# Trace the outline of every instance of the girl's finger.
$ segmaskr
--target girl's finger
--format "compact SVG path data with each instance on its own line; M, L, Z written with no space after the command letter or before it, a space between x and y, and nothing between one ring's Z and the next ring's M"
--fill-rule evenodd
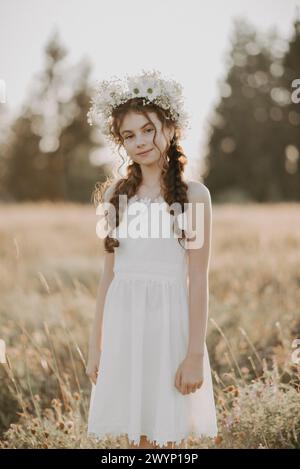
M182 375L181 371L179 371L178 382L178 387L180 392L181 392L182 382Z
M190 394L191 393L193 388L192 385L188 384L186 387L186 394Z
M182 394L186 394L187 389L187 385L182 381L182 378L181 381L180 386Z
M175 385L178 391L180 391L180 372L179 369L176 373L175 381Z

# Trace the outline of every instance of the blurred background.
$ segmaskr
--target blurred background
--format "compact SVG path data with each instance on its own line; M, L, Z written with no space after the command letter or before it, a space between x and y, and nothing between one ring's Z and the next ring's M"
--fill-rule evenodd
M119 171L122 161L106 144L98 129L89 126L86 119L93 87L98 80L154 68L182 83L192 126L182 144L188 159L187 176L203 182L210 189L213 205L212 251L210 275L210 317L207 341L213 373L220 434L213 442L190 438L189 447L300 447L300 422L299 363L290 357L300 336L299 256L300 238L300 3L296 0L226 0L212 0L206 4L191 0L136 1L56 0L0 0L0 337L6 344L6 358L0 364L0 447L124 447L123 438L107 439L97 444L85 437L90 384L84 372L89 332L94 313L96 293L102 270L103 248L96 235L96 215L90 199L95 183Z

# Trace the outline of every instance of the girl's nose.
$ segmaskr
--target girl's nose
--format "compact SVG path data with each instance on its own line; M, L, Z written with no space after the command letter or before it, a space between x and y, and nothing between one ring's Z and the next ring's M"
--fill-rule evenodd
M136 140L136 144L139 145L145 143L145 137L142 135L137 135Z

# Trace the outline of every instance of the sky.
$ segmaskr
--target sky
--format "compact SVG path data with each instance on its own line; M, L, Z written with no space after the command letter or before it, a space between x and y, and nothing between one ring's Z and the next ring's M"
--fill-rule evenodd
M86 56L92 64L91 83L116 75L122 77L126 74L135 74L144 69L159 69L163 74L180 82L183 86L187 110L191 116L191 127L182 143L189 162L187 169L188 176L192 176L200 156L205 138L205 122L218 98L218 82L225 73L225 55L229 50L234 18L244 16L259 30L264 33L275 27L283 38L289 38L292 32L292 23L296 15L296 7L300 5L300 0L211 0L204 2L197 0L60 0L0 0L0 79L5 81L6 104L11 112L17 113L26 98L33 76L43 69L43 48L55 30L59 32L61 40L69 52L68 59L70 64L76 63Z

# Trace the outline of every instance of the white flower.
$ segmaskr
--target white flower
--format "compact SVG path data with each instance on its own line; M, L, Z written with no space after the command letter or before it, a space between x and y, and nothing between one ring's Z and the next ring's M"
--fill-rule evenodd
M88 122L91 125L95 124L100 126L100 127L109 140L115 141L110 132L109 125L112 118L112 111L121 104L134 97L144 97L146 102L152 102L163 109L169 111L171 118L177 125L183 129L188 127L189 114L184 110L184 102L181 84L172 79L163 79L160 72L156 70L148 71L142 70L142 73L134 76L127 76L124 80L114 77L109 81L105 80L98 82L96 89L96 93L91 102L92 104L87 114Z
M142 77L142 79L138 79L136 76L132 78L128 78L127 83L128 81L128 87L130 92L132 96L141 97L146 97L150 100L156 98L161 92L161 90L155 81L155 80L149 77Z

